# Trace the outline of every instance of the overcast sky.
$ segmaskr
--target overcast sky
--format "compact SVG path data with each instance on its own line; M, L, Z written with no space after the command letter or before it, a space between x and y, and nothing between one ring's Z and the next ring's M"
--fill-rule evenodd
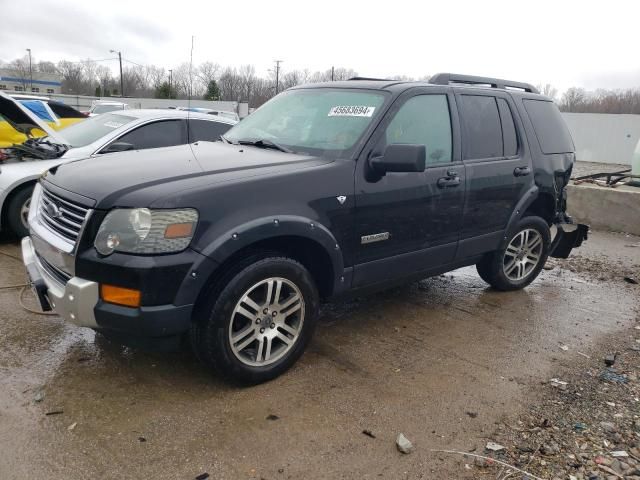
M295 69L325 70L331 66L353 68L361 75L379 77L402 74L416 77L441 72L455 72L499 77L538 84L551 83L561 91L573 85L589 89L640 87L640 4L639 0L575 1L467 1L437 2L395 0L382 2L338 0L304 1L256 1L252 0L163 2L146 0L97 2L74 0L31 0L25 4L1 0L0 60L8 61L25 54L25 48L31 48L35 60L59 60L102 59L110 57L109 49L121 50L125 58L141 64L151 64L171 68L189 59L191 36L195 36L194 64L209 60L225 65L254 64L259 75L265 75L276 59L282 60L283 71ZM113 68L117 62L107 61Z

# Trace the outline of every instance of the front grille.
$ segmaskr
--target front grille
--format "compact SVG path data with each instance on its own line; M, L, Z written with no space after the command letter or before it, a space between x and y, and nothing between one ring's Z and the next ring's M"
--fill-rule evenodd
M56 267L50 263L42 257L36 253L38 260L43 268L46 272L64 286L71 279L71 275Z
M88 214L89 209L69 200L62 198L43 188L38 207L39 216L43 224L48 228L59 235L75 244L77 240L85 220Z

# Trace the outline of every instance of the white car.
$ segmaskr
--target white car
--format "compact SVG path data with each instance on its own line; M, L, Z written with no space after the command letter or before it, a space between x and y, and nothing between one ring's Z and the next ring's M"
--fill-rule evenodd
M91 117L106 113L126 110L129 109L129 105L125 103L121 102L113 101L94 101L90 109L87 114L90 118Z
M28 235L27 219L32 191L37 180L43 172L62 163L122 151L165 147L201 141L216 141L237 122L228 118L178 110L131 110L107 113L93 117L58 132L47 130L50 136L29 139L25 143L3 151L6 160L0 160L0 230L8 228L20 237ZM4 115L0 108L0 115Z
M237 113L230 111L215 110L213 109L198 107L177 107L178 110L181 110L207 114L212 115L228 118L237 121L241 120L240 119Z

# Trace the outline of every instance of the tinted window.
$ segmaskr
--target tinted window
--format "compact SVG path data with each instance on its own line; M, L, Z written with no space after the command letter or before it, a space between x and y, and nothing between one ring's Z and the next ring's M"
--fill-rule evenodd
M49 101L48 104L51 109L58 117L63 118L84 118L85 115L73 108L60 102L53 101Z
M189 144L198 141L209 141L213 142L219 140L220 136L227 132L231 127L231 125L215 121L197 120L189 120L189 135L190 137Z
M180 120L172 120L168 121L162 121L156 122L142 126L120 137L116 142L132 143L135 149L143 149L165 147L178 145L186 143L185 140L183 122Z
M553 102L534 100L524 100L524 105L533 125L542 152L546 154L574 152L574 145L569 131L557 107Z
M517 155L518 145L516 130L514 121L511 110L506 100L501 98L497 98L498 105L500 113L503 134L504 156L508 157Z
M503 144L500 118L498 113L498 109L495 98L490 96L461 95L463 123L465 127L466 138L465 141L465 159L476 159L500 157L503 155Z
M433 164L452 161L452 139L450 115L448 103L446 95L420 95L411 98L401 107L387 127L385 135L386 144L420 144L426 146L427 158L427 164Z

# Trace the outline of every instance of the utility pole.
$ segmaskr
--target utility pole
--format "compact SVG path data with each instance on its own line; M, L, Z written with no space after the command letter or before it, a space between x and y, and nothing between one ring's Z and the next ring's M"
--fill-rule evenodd
M332 66L331 69L331 80L333 83L334 79L334 66Z
M30 48L27 48L26 51L28 52L29 58L29 65L30 83L30 87L31 93L33 90L33 81L32 62L32 53Z
M169 69L169 99L171 99L172 78L172 74L173 70L171 69Z
M279 77L280 67L280 63L282 63L282 60L275 60L276 66L275 74L276 72L276 77L275 94L277 95L279 92Z
M117 53L119 58L120 79L120 87L121 85L120 94L123 99L124 97L124 86L123 79L122 60L121 51L110 50L110 53Z

